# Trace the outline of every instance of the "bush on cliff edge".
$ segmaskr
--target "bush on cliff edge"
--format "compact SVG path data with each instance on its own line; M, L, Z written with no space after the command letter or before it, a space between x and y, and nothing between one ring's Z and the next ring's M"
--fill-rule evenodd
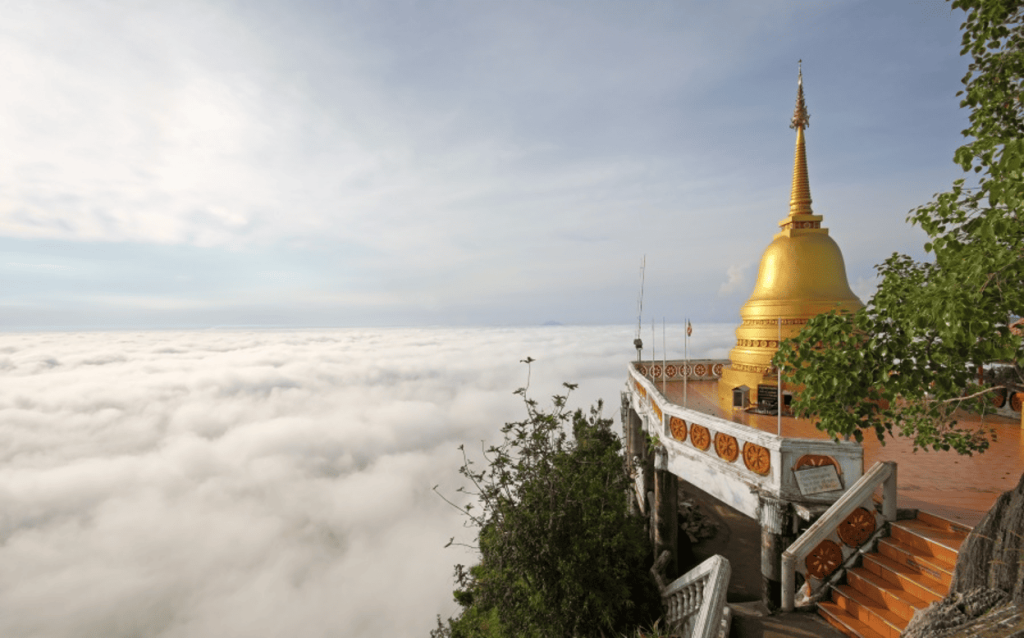
M648 624L660 614L660 600L649 574L651 552L642 519L628 514L626 497L628 482L619 439L610 428L613 420L602 418L600 400L586 416L582 410L567 412L566 401L575 384L564 384L569 392L553 397L553 409L544 412L522 387L515 392L523 397L528 417L502 427L503 441L484 452L485 466L479 470L463 449L463 464L459 471L473 487L459 490L475 498L464 506L446 500L465 514L467 526L477 528L476 546L481 561L471 568L455 565L456 599L462 608L459 615L431 632L431 637L512 636L594 636L625 633L642 624Z

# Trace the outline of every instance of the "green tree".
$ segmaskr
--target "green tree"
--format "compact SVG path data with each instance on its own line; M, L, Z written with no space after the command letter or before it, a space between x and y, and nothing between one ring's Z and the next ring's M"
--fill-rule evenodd
M1021 0L954 0L951 7L965 11L961 54L973 57L963 83L961 107L970 109L970 126L962 133L969 140L955 152L954 160L966 174L931 202L910 212L908 221L921 227L929 237L924 249L935 256L933 261L919 262L897 253L877 267L882 281L866 308L853 315L826 314L815 318L775 356L790 381L805 386L793 405L800 415L820 417L820 428L838 438L852 436L861 441L864 431L874 431L879 439L893 432L913 438L915 448L953 450L963 454L986 450L989 442L985 433L957 426L955 411L963 406L984 413L994 392L1023 382L1024 346L1010 326L1024 310L1024 114L1020 100L1024 78L1024 13ZM977 383L978 367L996 362L1008 364L1009 373L996 386Z
M544 411L520 388L526 408L526 419L503 426L503 443L485 450L486 466L478 471L463 449L463 464L459 471L472 487L458 490L473 497L465 506L450 502L466 515L466 525L477 529L476 547L480 554L480 563L468 569L457 564L455 600L463 607L460 615L434 630L431 636L594 636L624 632L651 621L660 614L660 599L649 573L651 552L642 519L628 514L626 496L628 482L619 440L610 427L612 421L601 417L601 401L586 415L580 410L570 413L566 409L568 394L577 386L565 383L568 393L553 397L553 410Z

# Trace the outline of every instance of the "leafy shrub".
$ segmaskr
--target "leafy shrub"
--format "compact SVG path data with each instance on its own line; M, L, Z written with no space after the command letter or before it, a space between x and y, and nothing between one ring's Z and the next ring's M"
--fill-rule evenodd
M544 411L520 388L528 416L502 427L503 442L484 451L485 467L479 470L463 449L463 464L459 471L473 487L458 490L474 497L475 502L461 506L445 499L465 514L467 525L477 528L476 548L480 551L480 563L468 569L457 564L455 598L462 608L460 615L430 633L433 637L508 636L599 636L628 632L655 619L660 613L660 600L649 574L651 551L642 519L628 514L626 497L628 482L618 437L611 431L612 420L601 417L601 401L586 416L582 410L567 412L566 401L575 384L565 384L568 393L553 397L553 410Z

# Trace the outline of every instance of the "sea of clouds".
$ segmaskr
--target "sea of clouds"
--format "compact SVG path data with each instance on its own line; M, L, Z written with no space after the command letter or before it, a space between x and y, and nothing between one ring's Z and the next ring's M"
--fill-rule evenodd
M522 401L512 391L526 383L525 356L533 357L529 394L543 403L567 381L580 384L569 403L583 408L603 397L605 415L618 419L619 394L633 350L634 327L552 327L163 332L19 333L0 335L0 633L4 637L101 637L426 636L438 613L445 617L457 611L451 597L453 564L475 562L470 550L444 547L450 537L472 540L458 513L431 490L433 486L452 498L459 484L460 443L479 458L480 441L497 442L501 424L524 416ZM732 340L733 326L695 326L691 356L725 356ZM682 356L682 328L669 326L669 358ZM661 359L662 329L657 326L657 356Z

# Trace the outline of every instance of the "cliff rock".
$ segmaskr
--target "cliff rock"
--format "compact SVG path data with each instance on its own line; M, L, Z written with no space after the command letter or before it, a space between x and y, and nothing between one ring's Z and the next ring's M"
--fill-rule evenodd
M1001 495L994 505L960 548L949 595L917 613L902 635L906 638L977 636L990 636L994 638L1024 638L1024 474L1016 488Z
M965 592L978 588L998 589L1008 593L1014 602L1024 605L1024 474L1014 490L1002 494L988 513L961 547L951 586L951 592Z

